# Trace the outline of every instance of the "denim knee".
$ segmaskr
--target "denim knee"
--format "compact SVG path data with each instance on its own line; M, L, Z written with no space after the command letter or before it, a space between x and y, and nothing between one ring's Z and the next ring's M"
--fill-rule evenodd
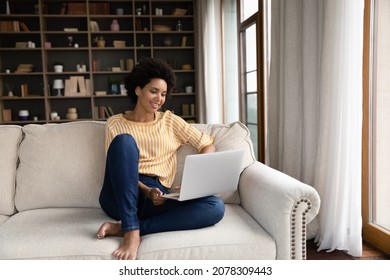
M126 155L123 153L131 153L127 155L132 155L136 157L137 159L139 156L139 150L136 142L134 138L130 134L124 133L116 136L112 141L108 149L107 155L109 156L112 154L113 157L122 156Z
M224 217L225 209L225 205L223 201L218 197L214 196L209 196L204 198L210 206L210 212L209 210L210 218L212 217L214 221L214 224L219 222Z
M134 145L137 146L136 142L132 135L125 133L121 133L123 134L118 134L112 141L110 145L110 147L113 146L118 146L122 147L125 146L125 147L129 145L134 146Z

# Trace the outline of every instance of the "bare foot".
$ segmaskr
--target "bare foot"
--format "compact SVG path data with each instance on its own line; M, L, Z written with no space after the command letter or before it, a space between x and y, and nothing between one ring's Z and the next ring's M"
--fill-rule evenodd
M102 239L106 237L107 236L114 236L123 237L123 233L121 230L121 224L120 222L116 223L108 222L106 222L102 224L98 231L97 236L98 239Z
M138 230L134 230L132 231L126 232L124 235L124 240L122 244L113 252L113 256L120 260L135 260L137 255L138 249L141 241L140 236L140 231Z

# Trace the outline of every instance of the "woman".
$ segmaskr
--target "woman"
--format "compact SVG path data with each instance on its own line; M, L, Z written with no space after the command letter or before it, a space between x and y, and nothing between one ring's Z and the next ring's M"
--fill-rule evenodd
M106 129L106 146L107 154L105 176L99 200L102 208L108 216L118 221L117 223L106 222L102 224L97 234L99 239L109 236L124 236L123 242L112 254L118 259L135 259L141 240L140 236L152 233L168 231L195 229L213 225L221 220L224 214L224 205L221 200L213 196L182 202L167 199L162 197L171 188L176 171L176 151L182 144L190 144L198 149L200 153L215 152L213 138L198 130L179 117L168 111L164 112L158 111L165 102L167 96L173 89L175 85L175 76L171 68L164 61L154 58L149 58L141 61L133 70L126 82L129 96L136 105L133 111L113 116L107 120Z

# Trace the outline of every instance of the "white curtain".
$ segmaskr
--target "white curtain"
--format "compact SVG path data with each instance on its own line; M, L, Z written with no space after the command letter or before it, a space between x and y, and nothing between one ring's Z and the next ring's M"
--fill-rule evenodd
M344 250L354 256L360 256L362 251L361 222L361 150L362 104L362 61L364 0L272 0L271 41L271 62L268 103L268 152L270 165L286 173L315 187L319 193L322 201L319 215L314 224L309 225L309 237L315 236L320 250L326 249L330 251L337 249Z
M223 74L222 53L222 41L221 26L222 22L221 5L221 1L207 0L196 1L197 21L197 30L199 35L197 39L197 50L199 50L195 67L198 71L197 98L199 123L223 123L223 111L224 101L222 72Z

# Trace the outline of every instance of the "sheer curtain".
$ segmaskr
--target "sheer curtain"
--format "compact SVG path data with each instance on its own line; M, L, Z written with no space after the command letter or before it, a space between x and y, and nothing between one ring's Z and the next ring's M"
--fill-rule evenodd
M363 16L364 0L320 0L306 1L272 0L271 49L271 62L268 104L268 121L269 165L286 173L315 187L319 193L322 201L318 218L309 228L309 237L315 237L320 250L345 250L351 255L360 256L362 251L361 224L361 143L362 109L362 57L363 35Z
M195 67L198 69L198 86L198 110L199 122L204 123L223 123L223 111L224 101L222 72L223 74L222 53L222 41L221 26L222 22L221 5L221 1L206 0L196 1L197 21L197 34L199 34L197 40L197 48L199 51Z

